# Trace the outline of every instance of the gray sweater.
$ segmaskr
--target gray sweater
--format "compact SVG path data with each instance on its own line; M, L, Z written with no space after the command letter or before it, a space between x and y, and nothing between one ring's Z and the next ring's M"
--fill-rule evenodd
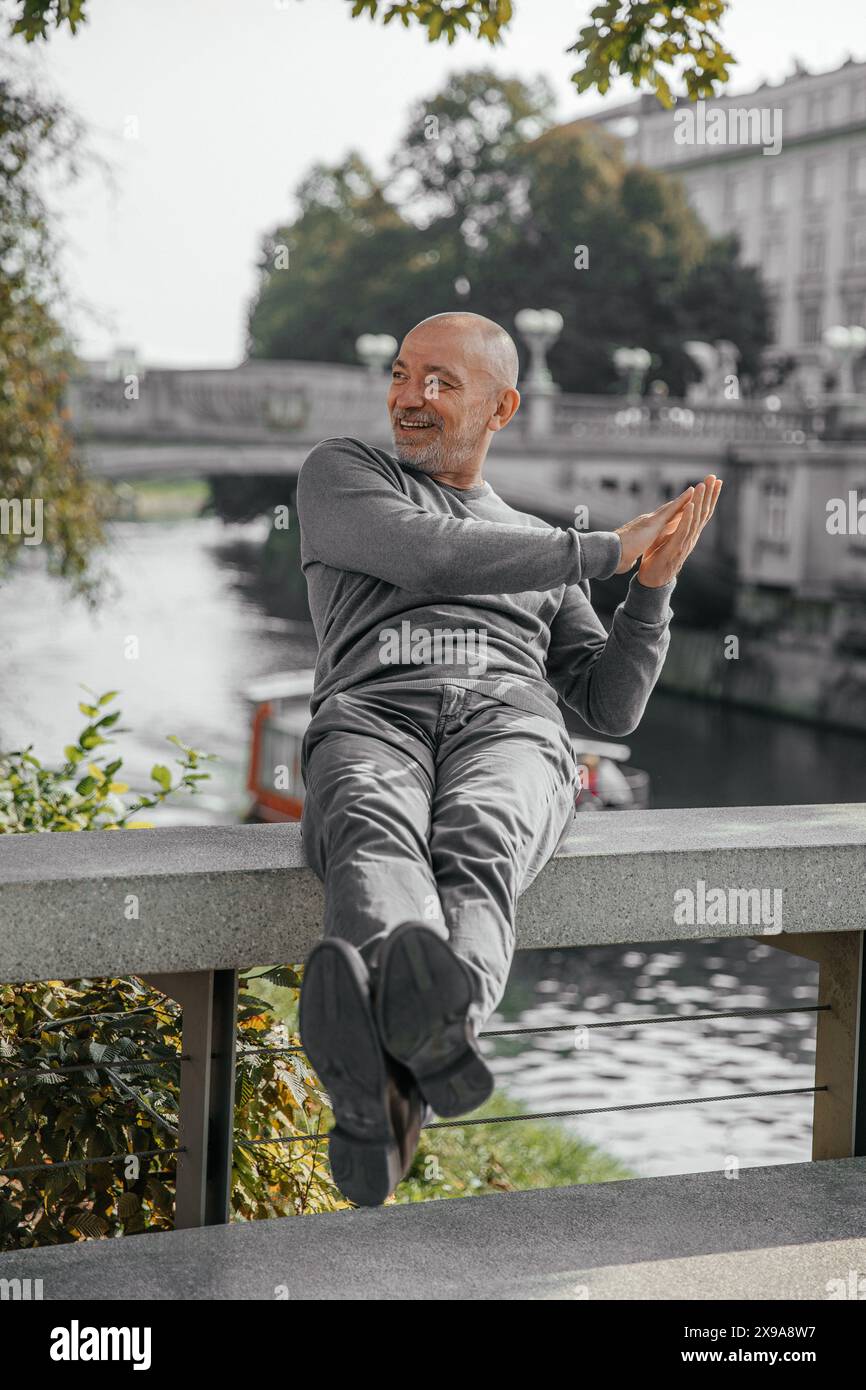
M350 437L327 439L315 447L302 465L297 490L302 562L319 649L311 712L332 694L363 685L438 685L446 681L486 691L514 707L560 720L556 693L600 733L621 737L636 728L661 669L669 642L670 596L675 584L649 589L633 577L608 634L590 604L588 579L610 577L621 560L621 545L616 533L557 528L507 505L487 483L466 490L443 485L379 449Z

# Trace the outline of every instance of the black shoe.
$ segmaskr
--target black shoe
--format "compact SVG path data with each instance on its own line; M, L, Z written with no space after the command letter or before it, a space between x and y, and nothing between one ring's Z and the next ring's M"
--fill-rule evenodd
M328 938L315 947L307 962L300 1003L300 1034L304 1051L329 1097L336 1123L330 1133L329 1156L333 1179L347 1199L361 1206L380 1206L404 1177L412 1162L425 1112L422 1099L410 1075L390 1061L383 1051L373 1013L367 969L358 951L340 938Z
M384 943L380 954L376 1009L380 1037L388 1053L411 1072L426 1102L442 1117L454 1117L475 1109L488 1099L494 1088L494 1079L478 1051L476 1033L467 1013L475 995L471 969L442 937L423 925L405 924L392 933Z

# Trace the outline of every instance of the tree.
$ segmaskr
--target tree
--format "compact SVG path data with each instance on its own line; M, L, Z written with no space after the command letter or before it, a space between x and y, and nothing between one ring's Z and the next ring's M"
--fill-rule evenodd
M696 0L661 4L639 0L606 0L591 11L590 21L567 51L580 55L580 65L571 78L580 92L594 88L605 94L614 76L628 77L636 88L646 83L667 107L673 103L670 80L675 75L684 82L691 99L710 97L727 82L733 57L722 44L716 31L730 0ZM398 20L404 27L422 26L429 40L452 43L463 32L493 44L500 42L516 11L512 0L347 0L353 17L380 19L386 25ZM47 38L50 29L67 25L74 32L85 17L85 0L16 0L17 15L10 24L10 33L23 35L28 42Z
M393 331L391 326L427 302L438 302L449 292L454 298L453 275L431 239L402 216L386 199L382 187L360 156L352 152L338 167L315 166L297 190L299 213L293 222L264 237L259 264L261 280L249 317L249 350L252 356L356 363L355 340L364 331Z
M414 109L394 158L387 193L355 155L335 170L316 169L299 189L299 218L266 240L260 291L249 321L252 355L353 362L356 335L367 330L401 335L412 322L447 308L469 308L511 326L517 309L538 304L562 312L566 328L550 356L555 378L567 390L608 391L618 385L611 354L616 346L640 344L656 355L655 371L678 393L692 371L680 344L693 337L732 338L751 364L768 336L758 275L740 266L733 241L713 243L690 208L679 182L655 171L625 165L621 142L589 121L532 134L548 120L543 88L484 72L461 74ZM280 241L293 244L291 273L275 270L274 247ZM436 138L425 141L423 113L437 121Z
M0 74L0 579L27 546L38 544L47 556L50 569L68 579L77 591L92 597L98 584L91 571L91 554L101 541L109 496L104 488L88 479L77 456L64 416L64 390L72 357L59 324L61 296L57 279L57 254L49 215L40 191L46 169L77 173L81 129L60 104L45 100L7 75Z
M450 221L468 246L482 246L488 217L507 197L514 180L516 161L527 144L553 125L554 95L544 78L529 84L516 78L503 78L488 68L451 75L442 91L418 102L410 112L407 130L392 160L393 175L388 191L406 213L422 226L443 231Z
M772 337L769 306L758 268L739 263L740 246L737 237L726 237L713 241L702 258L690 271L682 295L683 336L707 340L728 339L740 348L739 377L757 381L765 369L761 360L760 349L769 343Z

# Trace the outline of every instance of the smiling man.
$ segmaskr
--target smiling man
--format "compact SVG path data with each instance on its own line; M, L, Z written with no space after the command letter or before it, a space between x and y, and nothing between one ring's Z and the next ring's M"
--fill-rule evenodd
M302 830L307 859L325 886L324 937L308 960L301 1000L301 1041L333 1103L330 1167L346 1197L366 1206L382 1203L409 1169L425 1119L465 1114L487 1100L494 1082L478 1048L478 1032L502 997L513 956L515 903L554 852L572 818L578 771L556 695L601 733L621 736L635 729L664 662L675 578L715 508L721 484L713 475L672 501L610 533L557 528L508 506L482 477L490 442L519 409L517 351L505 329L478 315L451 312L426 319L407 334L394 361L388 404L394 440L393 455L350 437L325 440L304 461L297 492L302 559L320 651L302 762L306 790ZM589 602L589 580L626 572L641 561L607 634ZM470 660L483 636L484 666Z

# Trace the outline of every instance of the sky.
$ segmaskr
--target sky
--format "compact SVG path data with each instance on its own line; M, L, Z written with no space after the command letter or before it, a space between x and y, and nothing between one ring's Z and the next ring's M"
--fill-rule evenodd
M605 99L592 92L579 98L569 80L575 62L565 51L586 21L595 0L515 0L516 19L505 43L495 48L466 36L450 47L428 44L421 31L351 18L348 0L88 0L89 21L75 35L53 34L48 43L28 47L17 39L19 59L36 73L43 89L61 96L89 127L88 145L111 165L111 179L93 175L77 186L52 192L65 246L62 273L72 296L71 324L81 355L100 358L118 347L134 347L141 361L152 366L233 366L243 358L247 306L256 284L255 267L261 235L291 216L293 189L313 161L337 162L353 147L382 171L414 101L438 91L450 73L483 65L528 79L544 73L553 88L563 122L634 96L631 85L619 83ZM866 6L857 0L734 0L721 35L738 60L729 90L748 91L764 80L779 82L799 56L813 72L832 69L849 56L866 59Z

